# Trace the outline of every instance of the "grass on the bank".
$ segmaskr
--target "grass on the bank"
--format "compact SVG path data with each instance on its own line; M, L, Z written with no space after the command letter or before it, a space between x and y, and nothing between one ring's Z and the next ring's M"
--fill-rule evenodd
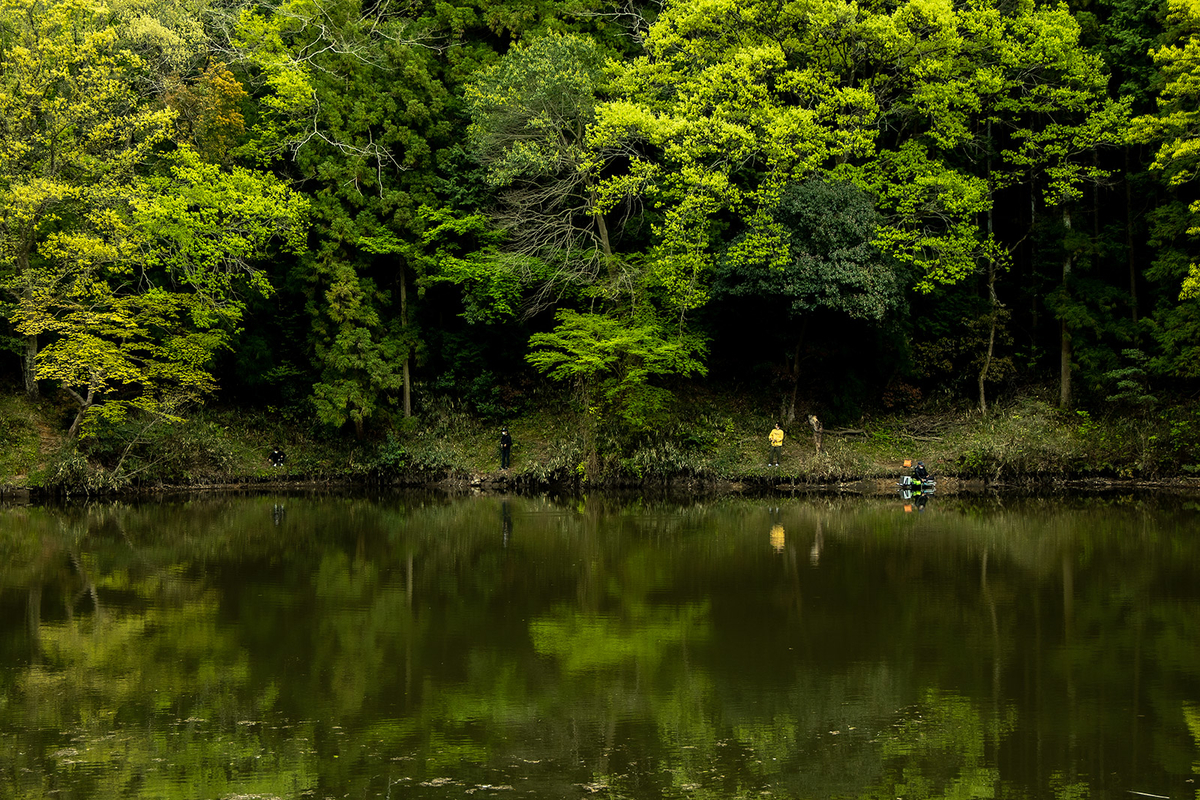
M272 481L370 480L423 482L488 476L500 473L499 432L506 423L515 441L509 477L532 483L583 481L631 484L686 479L825 483L900 476L904 460L923 460L934 474L1003 482L1059 477L1159 477L1200 473L1200 406L1153 413L1092 415L1082 411L1062 412L1034 395L993 409L986 417L971 409L928 409L921 413L867 417L841 429L830 425L818 454L806 419L785 424L786 438L781 466L768 466L767 434L777 419L747 399L695 391L661 428L618 441L602 431L596 457L589 460L584 424L567 404L552 402L509 420L479 419L451 399L428 403L412 419L394 418L389 426L357 441L349 430L334 431L295 411L198 408L181 424L130 422L82 443L62 442L63 417L48 400L35 404L14 395L0 397L0 473L7 486L28 485L50 490L103 491L139 486L189 486ZM266 456L275 445L288 455L283 468L272 468Z
M27 474L36 469L41 460L42 438L42 423L38 406L21 395L0 395L0 487L6 488L25 484Z

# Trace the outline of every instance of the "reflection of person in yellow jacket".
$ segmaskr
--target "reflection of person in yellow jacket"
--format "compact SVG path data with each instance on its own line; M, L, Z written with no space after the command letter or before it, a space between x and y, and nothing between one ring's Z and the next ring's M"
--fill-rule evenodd
M784 433L778 423L777 423L769 435L769 440L771 448L771 458L769 465L779 466L782 447L784 437Z
M770 542L773 548L777 552L783 552L785 545L785 531L781 524L775 524L770 531Z

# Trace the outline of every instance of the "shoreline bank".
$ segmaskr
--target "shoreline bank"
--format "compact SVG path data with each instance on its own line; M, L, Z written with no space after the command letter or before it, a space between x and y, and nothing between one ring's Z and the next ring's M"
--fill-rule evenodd
M903 496L904 488L897 479L872 477L837 481L782 481L748 477L741 479L700 479L685 477L664 481L584 485L561 482L537 482L493 474L444 477L428 481L288 478L264 480L251 478L207 483L143 486L105 492L45 492L33 487L7 487L0 491L0 503L18 505L67 502L160 500L193 495L253 495L287 493L315 493L348 494L414 491L425 491L448 496L473 495L520 495L548 493L575 496L594 494L666 495L676 497L826 495L876 497ZM1151 493L1200 496L1200 478L1178 477L1168 479L1068 478L991 482L980 479L945 477L938 479L934 490L910 494L942 497L988 495Z

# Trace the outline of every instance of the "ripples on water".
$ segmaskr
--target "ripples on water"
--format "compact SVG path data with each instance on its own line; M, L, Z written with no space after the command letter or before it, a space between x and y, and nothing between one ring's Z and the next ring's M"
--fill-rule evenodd
M406 495L370 499L341 497L212 498L159 504L0 508L0 797L77 798L509 797L714 798L1200 797L1200 551L1195 506L1170 500L1121 499L1026 500L770 498L690 502Z

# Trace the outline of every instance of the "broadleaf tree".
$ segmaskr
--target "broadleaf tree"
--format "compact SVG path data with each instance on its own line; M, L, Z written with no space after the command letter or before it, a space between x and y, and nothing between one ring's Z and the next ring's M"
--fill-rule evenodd
M527 361L552 379L576 385L583 410L591 463L596 461L596 431L601 419L619 419L630 433L643 433L672 398L662 382L670 377L703 372L704 340L675 321L676 305L666 302L654 267L641 250L634 220L636 208L606 185L605 174L631 155L625 148L597 146L593 136L597 108L607 87L606 55L596 42L576 35L547 34L515 48L495 64L479 73L466 88L472 117L471 145L499 193L492 223L506 236L471 264L476 284L498 288L512 283L501 276L511 273L525 290L526 308L535 311L560 302L553 331L532 335Z
M35 378L54 381L74 398L79 408L68 434L90 433L98 420L121 421L133 408L175 420L181 404L199 399L216 388L208 366L240 321L247 292L267 294L272 288L256 263L278 246L294 250L302 245L309 204L273 177L238 168L227 170L202 162L196 153L183 149L167 160L168 169L128 185L119 203L87 211L95 219L86 235L75 229L48 236L38 249L39 265L21 278L23 291L13 315L17 330L25 335L53 337L37 356Z

